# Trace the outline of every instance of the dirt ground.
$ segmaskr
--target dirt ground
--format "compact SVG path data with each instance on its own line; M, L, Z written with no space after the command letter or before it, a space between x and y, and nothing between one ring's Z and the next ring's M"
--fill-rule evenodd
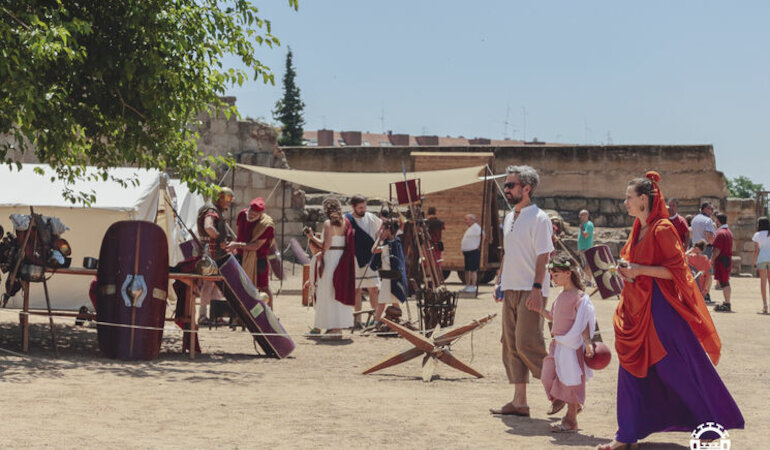
M202 329L200 337L205 353L192 361L181 353L181 334L175 330L165 332L161 357L153 362L122 362L104 358L99 352L95 328L75 328L70 318L55 321L61 358L53 358L46 318L33 317L30 354L26 356L8 353L21 351L17 311L0 310L0 370L1 394L0 445L5 448L47 447L172 448L361 448L591 448L608 440L616 430L615 397L618 364L616 359L588 383L585 410L579 415L579 434L551 434L548 425L559 419L547 416L548 401L538 380L532 380L528 389L532 418L490 416L488 408L503 405L512 395L501 361L500 318L453 345L453 354L485 375L479 380L440 364L431 383L421 381L420 358L369 376L360 372L393 353L410 347L403 339L355 335L349 340L336 343L319 343L300 337L313 323L313 310L301 306L299 295L279 295L276 300L276 312L298 346L286 361L257 357L250 335L224 327L214 330ZM730 431L733 449L764 448L770 429L765 408L770 362L766 352L770 317L757 314L762 303L757 279L734 279L733 313L713 313L724 346L718 370L744 414L747 429ZM456 326L500 310L491 295L491 287L482 288L478 299L460 299ZM660 433L645 440L642 449L688 448L690 433ZM613 347L611 316L618 301L593 298L606 343ZM298 289L297 276L284 283L284 289ZM721 300L722 292L712 291L712 298Z

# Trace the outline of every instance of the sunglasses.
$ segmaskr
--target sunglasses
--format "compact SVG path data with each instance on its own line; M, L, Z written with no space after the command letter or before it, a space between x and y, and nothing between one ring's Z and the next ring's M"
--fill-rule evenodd
M518 185L524 187L522 186L526 186L524 184L517 182L508 182L504 184L504 188L511 189L512 189Z

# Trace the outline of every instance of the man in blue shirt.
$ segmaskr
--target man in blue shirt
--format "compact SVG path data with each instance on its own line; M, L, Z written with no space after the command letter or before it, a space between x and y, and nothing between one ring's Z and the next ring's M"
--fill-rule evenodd
M587 261L584 254L585 250L589 249L594 246L594 225L589 219L589 211L584 209L579 212L580 228L578 235L577 247L580 255L581 262L588 287L592 285L590 271Z

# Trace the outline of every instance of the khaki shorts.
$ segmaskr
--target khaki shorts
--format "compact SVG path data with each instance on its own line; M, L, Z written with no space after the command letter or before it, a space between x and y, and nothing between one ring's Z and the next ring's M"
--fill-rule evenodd
M757 270L770 270L770 261L767 261L763 262L758 262L757 265Z

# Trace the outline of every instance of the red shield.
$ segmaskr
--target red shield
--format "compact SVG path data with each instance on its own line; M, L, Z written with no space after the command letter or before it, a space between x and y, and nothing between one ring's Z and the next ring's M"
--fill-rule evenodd
M168 255L166 235L160 227L153 223L142 221L121 221L110 226L103 239L100 252L96 292L97 300L98 339L100 348L107 357L131 360L155 360L159 354L164 324L168 283Z
M254 338L269 357L284 358L294 350L295 344L287 334L285 330L272 311L260 297L258 291L236 259L232 256L228 256L219 266L220 274L224 279L226 286L224 293L229 303L243 321L247 328L254 334Z
M613 296L620 295L624 285L622 278L617 269L617 264L612 255L608 246L604 245L597 245L585 251L585 257L590 268L591 272L599 290L601 297L605 299Z

